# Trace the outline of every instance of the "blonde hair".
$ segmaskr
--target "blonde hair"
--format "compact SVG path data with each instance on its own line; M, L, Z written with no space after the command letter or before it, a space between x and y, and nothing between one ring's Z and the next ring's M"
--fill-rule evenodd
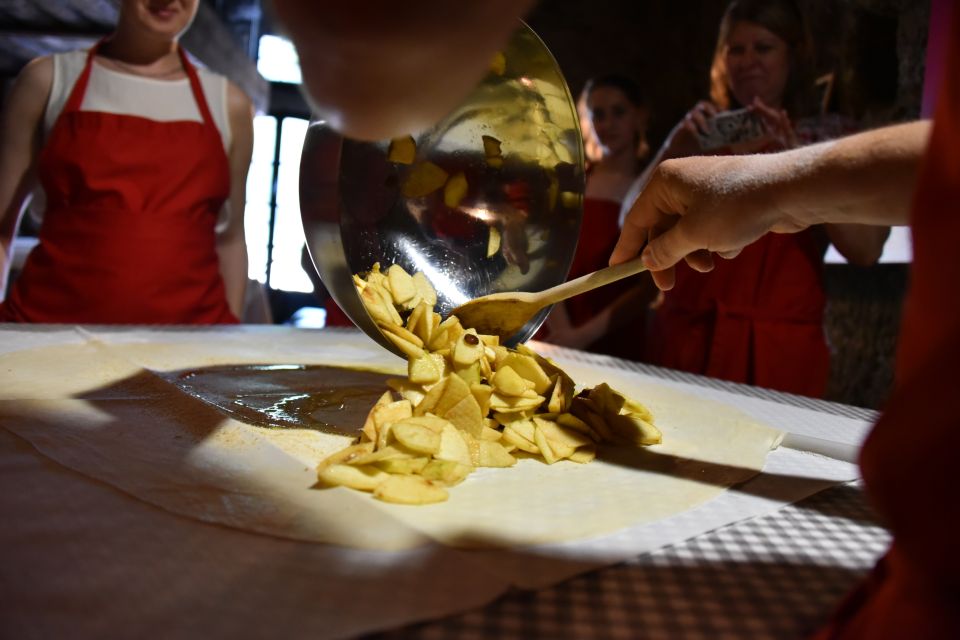
M742 22L749 22L759 25L779 37L787 44L790 63L789 75L783 99L783 106L793 118L809 115L814 106L814 77L812 59L812 44L808 28L799 7L790 0L734 0L727 7L720 24L716 48L710 72L710 98L718 107L725 110L741 106L731 94L725 60L729 38L735 24Z

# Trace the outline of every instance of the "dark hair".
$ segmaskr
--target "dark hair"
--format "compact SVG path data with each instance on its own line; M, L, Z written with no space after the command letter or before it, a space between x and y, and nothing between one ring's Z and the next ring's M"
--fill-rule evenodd
M814 105L814 83L812 42L805 19L797 4L791 0L733 0L728 6L721 20L716 48L710 74L711 78L711 98L722 110L740 106L730 92L725 60L727 42L735 24L739 22L750 22L761 26L785 41L788 47L790 63L789 74L783 100L783 106L793 118L810 115Z
M585 84L581 95L588 96L594 89L605 87L619 89L636 108L645 108L647 105L646 99L638 83L626 76L618 74L606 74L589 79Z
M589 97L594 90L600 88L611 88L619 90L633 106L639 109L648 109L648 104L638 82L624 75L611 73L593 77L586 82L578 99L577 104L585 146L585 151L588 161L595 162L600 159L599 145L595 139L587 103ZM636 153L638 160L644 158L649 152L649 147L646 140L645 132L641 132L637 141Z

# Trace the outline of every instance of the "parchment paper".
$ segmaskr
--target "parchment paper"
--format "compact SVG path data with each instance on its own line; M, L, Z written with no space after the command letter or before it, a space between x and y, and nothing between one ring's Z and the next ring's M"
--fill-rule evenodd
M451 491L448 502L423 506L391 505L346 488L316 489L315 467L326 456L350 444L350 438L307 430L277 430L241 424L169 383L155 373L229 363L362 365L397 369L389 357L362 344L333 343L328 334L317 334L317 341L331 343L319 357L286 352L284 344L248 342L240 349L189 342L109 344L94 339L82 344L26 350L4 356L0 364L0 422L55 459L168 510L207 521L281 537L388 551L422 545L431 539L452 546L512 547L585 539L684 512L716 496L727 487L755 476L781 435L731 407L654 385L620 380L617 388L651 407L663 432L663 444L645 448L609 447L598 460L586 465L565 461L550 465L529 458L508 469L480 469ZM365 411L351 415L358 429ZM575 379L589 376L587 371L571 371Z

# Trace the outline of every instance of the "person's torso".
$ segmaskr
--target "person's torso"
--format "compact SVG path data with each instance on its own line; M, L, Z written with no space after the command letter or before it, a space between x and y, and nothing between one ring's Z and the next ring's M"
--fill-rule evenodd
M913 199L911 220L914 248L910 290L905 303L897 357L895 387L880 419L863 445L860 462L869 498L895 537L892 549L867 583L843 606L819 638L850 640L903 637L960 638L960 503L957 499L955 473L960 445L960 374L960 298L956 293L960 270L955 251L960 233L960 8L954 7L949 57L929 147L922 162Z
M173 81L151 79L115 71L95 61L91 68L88 86L81 106L81 110L142 117L161 122L182 121L199 122L203 120L187 78ZM43 140L47 140L69 97L72 90L86 63L87 50L78 50L52 54L53 72L51 88L45 109L42 128ZM229 153L232 137L226 97L228 86L226 77L199 67L197 74L214 123L219 131L225 152ZM29 214L36 225L41 224L46 206L46 193L39 183L33 193ZM226 208L220 212L219 226L227 224L228 212Z
M715 269L707 274L695 272L684 263L678 265L676 284L665 296L654 316L647 342L647 354L655 364L725 379L816 397L824 395L829 371L829 354L823 328L825 301L822 264L825 241L822 229L813 229L797 234L785 235L769 234L743 250L737 258L726 260L715 256Z
M707 274L695 272L684 263L678 264L676 286L665 294L662 308L681 313L700 313L718 308L764 318L788 321L821 322L825 303L822 258L826 245L822 230L810 229L797 234L769 234L744 249L739 256L731 260L715 257L713 270Z
M229 166L220 135L208 107L197 74L181 52L191 99L202 120L156 120L142 116L84 109L96 64L91 55L73 86L38 158L37 175L47 197L45 217L40 229L38 246L32 251L2 310L10 319L37 322L211 323L235 321L227 306L216 250L215 226L217 215L229 194Z

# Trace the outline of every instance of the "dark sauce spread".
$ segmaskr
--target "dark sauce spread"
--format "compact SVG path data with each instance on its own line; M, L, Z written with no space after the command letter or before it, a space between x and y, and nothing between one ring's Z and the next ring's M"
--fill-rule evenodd
M215 407L236 420L259 427L312 429L329 433L355 436L363 425L367 413L387 388L385 382L392 375L369 370L317 365L222 365L168 373L163 376L187 393Z

